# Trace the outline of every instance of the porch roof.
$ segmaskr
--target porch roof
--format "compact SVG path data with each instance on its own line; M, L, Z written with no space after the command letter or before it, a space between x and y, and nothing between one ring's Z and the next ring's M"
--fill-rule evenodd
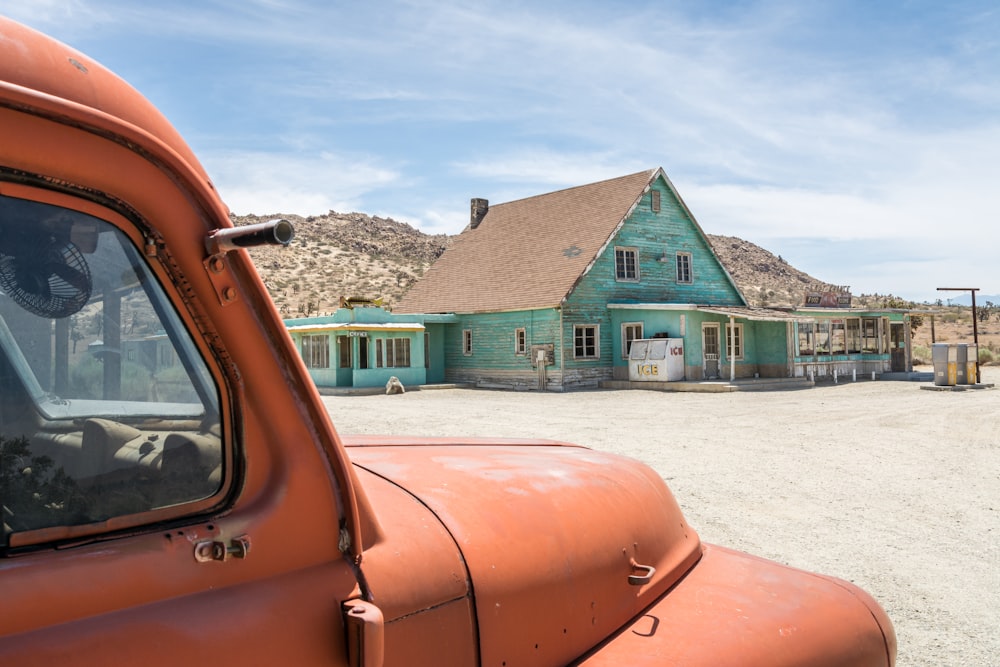
M811 315L803 315L784 310L750 306L719 306L688 304L640 303L628 304L613 304L608 304L608 309L695 311L754 321L787 322L814 322L816 318Z
M745 307L734 306L730 307L698 306L698 311L753 321L772 322L814 322L816 318L810 315L802 315L783 310L749 306Z
M422 323L410 322L386 323L363 323L351 322L349 323L325 323L293 325L287 327L288 331L300 333L314 331L424 331L425 327Z

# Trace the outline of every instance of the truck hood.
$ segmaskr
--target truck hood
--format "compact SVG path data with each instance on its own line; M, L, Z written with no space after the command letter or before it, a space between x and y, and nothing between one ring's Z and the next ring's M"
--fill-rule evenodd
M434 513L452 536L466 564L473 590L483 664L567 663L631 620L684 575L702 555L699 537L687 523L669 489L654 471L635 460L556 442L501 439L482 440L389 438L372 436L342 437L354 464L406 490Z

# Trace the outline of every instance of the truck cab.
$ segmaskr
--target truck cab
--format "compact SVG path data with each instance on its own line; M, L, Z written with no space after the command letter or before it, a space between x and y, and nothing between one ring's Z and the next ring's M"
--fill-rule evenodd
M83 54L26 27L0 17L0 589L0 665L177 664L182 661L310 665L892 665L896 657L892 623L875 600L852 584L702 543L660 476L640 462L560 442L499 439L340 437L250 259L254 243L288 243L294 231L284 222L237 229L199 161L164 117L125 82Z

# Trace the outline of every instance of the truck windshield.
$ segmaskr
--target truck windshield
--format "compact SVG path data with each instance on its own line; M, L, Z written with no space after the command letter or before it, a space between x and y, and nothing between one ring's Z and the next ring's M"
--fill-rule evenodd
M222 454L217 391L210 374L180 320L140 254L124 234L108 222L80 212L48 204L0 195L0 500L3 504L3 542L12 534L57 526L78 527L65 533L77 534L80 527L207 498L220 489Z

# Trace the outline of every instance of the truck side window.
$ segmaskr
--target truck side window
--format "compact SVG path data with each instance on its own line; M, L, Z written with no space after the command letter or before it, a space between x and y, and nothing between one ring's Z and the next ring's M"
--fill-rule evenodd
M218 393L214 382L182 322L139 252L124 233L105 220L59 206L0 195L0 500L4 520L0 548L98 532L113 518L116 526L135 525L207 507L222 487L224 462Z

